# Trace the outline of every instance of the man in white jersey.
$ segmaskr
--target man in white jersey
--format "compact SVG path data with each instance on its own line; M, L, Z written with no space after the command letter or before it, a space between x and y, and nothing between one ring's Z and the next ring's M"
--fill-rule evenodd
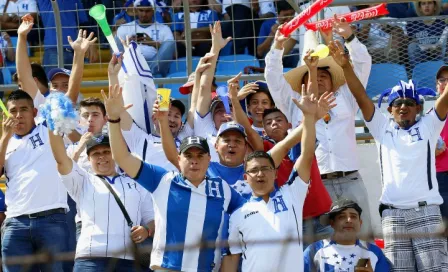
M319 60L318 69L319 97L326 91L334 93L337 106L329 111L328 115L316 123L318 145L315 152L322 180L333 201L341 197L345 197L356 200L364 210L363 217L362 234L371 235L372 231L369 206L367 200L367 192L359 171L359 161L356 148L355 117L358 110L358 106L347 86L340 67L333 61L332 56L328 57ZM265 77L276 106L286 115L293 127L300 125L302 113L291 101L291 97L300 98L300 86L307 83L308 74L306 65L302 65L283 74L282 58L283 46L288 38L284 36L277 30L273 47L266 57ZM333 30L345 39L345 46L350 52L353 65L362 82L366 86L371 68L371 58L365 46L359 42L348 23L335 20ZM314 32L308 31L305 38L306 48L315 49L318 43L317 38Z
M231 215L229 231L229 244L232 255L233 265L228 271L237 271L240 256L243 256L242 271L303 271L303 257L302 214L304 201L307 194L312 162L314 157L315 139L315 116L317 109L317 99L314 95L318 90L303 91L300 102L294 101L304 114L301 146L302 152L295 164L289 181L278 189L275 185L275 179L277 174L274 161L271 156L263 151L257 151L250 154L245 161L245 178L253 190L252 197L241 208ZM274 242L266 244L267 239Z
M418 95L429 95L433 90L415 88L412 81L408 83L402 81L396 86L385 91L379 100L379 107L375 106L365 92L365 88L358 78L349 62L340 42L333 42L330 46L330 52L334 59L342 68L349 87L361 110L365 121L378 146L380 168L383 188L379 208L385 240L385 254L393 264L395 271L444 271L448 268L447 241L445 237L435 235L442 227L442 219L439 206L443 201L438 189L435 164L435 151L439 135L444 125L448 109L448 92L444 92L436 101L434 108L418 120L416 118L422 109L421 101ZM383 96L388 96L388 115L382 114L380 107Z
M169 71L170 61L172 60L175 49L175 43L173 34L169 26L153 22L154 16L154 2L149 0L143 0L136 3L137 15L138 19L129 23L121 25L117 30L117 36L124 40L128 36L133 40L137 41L146 60L149 61L150 68L154 75L159 75L163 77L167 75Z
M2 231L2 257L4 261L13 256L30 255L46 249L53 253L62 252L67 250L68 235L66 218L67 204L67 192L64 186L60 183L55 162L48 139L48 130L45 122L36 124L35 119L38 110L34 108L33 101L29 94L21 90L16 90L11 93L7 101L7 108L11 115L10 119L14 121L13 129L7 134L2 136L0 143L0 164L7 179L6 202L7 207L6 218ZM52 263L50 271L63 271L62 262ZM2 265L5 271L21 271L21 266ZM46 264L36 265L35 269L42 269Z
M304 252L305 272L328 271L385 272L391 271L390 264L379 247L371 243L357 239L362 223L361 217L362 209L356 202L348 199L342 198L332 203L330 211L321 219L325 219L325 224L329 223L334 230L334 233L331 238L318 241L308 246Z
M183 250L173 249L168 246L183 244L187 247L195 245L199 242L204 241L215 243L219 243L224 211L231 213L242 205L244 199L225 182L219 178L210 178L205 175L210 161L209 148L204 138L194 136L185 138L181 143L179 155L179 161L180 173L168 172L164 169L144 162L132 155L128 150L121 134L120 123L120 116L129 106L124 107L119 94L120 90L110 92L108 97L103 94L109 121L109 131L113 156L118 166L145 188L151 192L154 201L155 213L155 232L151 262L151 269L182 271L219 271L220 252L219 245L215 248L191 248Z
M56 136L51 131L50 136L51 148L58 167L59 174L63 184L67 189L71 197L76 201L82 222L81 234L78 240L76 251L74 271L79 272L95 270L96 271L134 271L134 255L132 242L141 243L149 236L148 226L154 217L151 195L133 180L127 176L116 173L115 161L113 160L108 136L103 134L94 134L86 144L86 151L93 173L89 173L75 163L65 152L64 144L61 136ZM134 225L129 225L115 199L114 200L104 182L108 182L111 187L120 198ZM114 267L110 267L110 263L114 263Z

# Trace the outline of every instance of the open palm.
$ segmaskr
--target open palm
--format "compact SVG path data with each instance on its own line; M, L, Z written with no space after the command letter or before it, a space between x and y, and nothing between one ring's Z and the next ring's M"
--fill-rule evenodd
M96 42L97 38L95 37L96 38L93 37L94 33L92 31L88 37L87 36L87 32L86 30L82 30L80 29L78 33L78 37L74 42L70 36L68 36L68 41L70 45L75 52L79 52L84 53L88 50L90 46Z
M122 88L117 84L113 86L109 86L109 97L105 94L104 90L101 90L101 92L105 106L107 114L110 119L114 119L114 120L119 118L121 114L131 107L132 107L132 104L131 104L124 106L124 104L122 96Z
M333 94L332 92L324 92L326 93L322 94L318 101L318 105L316 113L316 120L318 120L324 117L330 110L336 106L336 103L334 103L336 99Z
M212 45L220 49L224 48L227 44L232 38L231 37L227 37L225 40L222 36L222 32L221 25L220 21L216 21L213 27L211 25L209 26L212 39Z
M300 101L294 98L293 97L293 101L296 105L301 110L304 115L313 115L313 117L316 113L318 104L315 95L310 92L310 86L308 86L308 90L306 90L304 83L302 86L302 94L300 98Z
M330 54L338 65L342 67L349 65L349 56L345 53L343 45L338 41L332 41L329 46Z
M34 20L32 16L29 14L27 14L22 17L22 22L19 27L17 31L18 35L27 35L31 30L34 24Z

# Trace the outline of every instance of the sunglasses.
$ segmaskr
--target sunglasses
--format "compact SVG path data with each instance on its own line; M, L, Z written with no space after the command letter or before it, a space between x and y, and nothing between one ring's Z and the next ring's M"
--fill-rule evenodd
M411 99L397 99L393 101L392 104L393 107L401 107L403 105L410 107L413 107L417 105L416 101L415 101Z

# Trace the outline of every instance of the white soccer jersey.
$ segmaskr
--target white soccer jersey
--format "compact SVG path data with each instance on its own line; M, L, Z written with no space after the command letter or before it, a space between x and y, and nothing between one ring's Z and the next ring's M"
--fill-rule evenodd
M220 178L207 178L196 187L179 173L173 172L168 172L162 168L142 162L142 166L135 180L152 193L154 202L155 222L155 231L151 261L151 266L153 270L159 267L180 271L218 271L220 260L220 247L214 248L201 249L197 247L183 250L164 250L168 246L183 244L187 247L193 246L202 241L219 243L222 231L224 212L231 213L240 207L244 203L244 199L224 181Z
M443 203L442 198L439 193L435 165L435 151L438 138L446 120L440 119L434 109L425 115L411 127L408 130L399 128L397 124L386 116L376 107L371 121L366 121L366 125L375 139L379 150L379 160L383 187L380 202L384 204L388 204L398 208L406 209L419 207L418 203L425 201L429 205L439 205Z
M127 36L134 36L138 33L143 33L149 36L153 40L161 43L167 41L173 41L174 39L173 33L169 27L165 25L157 23L154 23L149 26L143 27L139 25L138 20L125 24L121 25L117 30L117 36L125 40ZM152 46L141 44L139 44L140 51L147 60L153 58L157 53L157 49Z
M79 156L77 163L81 168L88 172L93 174L94 173L92 169L90 161L88 159L87 153L85 149ZM75 152L78 146L78 143L74 143L76 144L71 144L67 146L66 150L69 157L72 158L72 156Z
M217 137L217 130L214 123L212 113L208 112L205 116L201 117L197 112L195 112L194 119L194 135L202 137L206 139L210 148L211 161L220 162L219 157L217 152L215 148L214 149Z
M302 239L302 213L304 201L308 190L308 184L301 180L297 173L298 172L294 172L289 182L272 192L268 204L260 197L253 197L230 217L229 238L230 252L233 254L242 254L243 261L242 266L242 271L303 271L303 246L302 242L295 241L288 243L266 243L262 244L263 241L294 239ZM262 242L259 244L250 244L251 240L253 242Z
M36 0L19 0L15 1L10 1L6 10L6 13L10 14L14 14L20 17L23 16L28 13L36 13L38 9L37 10L37 5ZM6 4L7 0L0 0L0 10L3 12L4 9Z
M73 167L71 172L67 175L61 175L62 183L58 179L58 182L65 185L71 197L75 200L80 213L82 224L81 234L77 243L76 254L75 258L106 257L111 257L130 260L134 259L131 236L131 229L128 225L126 220L115 199L103 182L100 177L88 173L73 162ZM134 225L145 225L154 219L152 200L149 192L143 188L132 179L124 175L119 175L114 177L103 177L109 182L124 205Z
M176 167L169 162L164 152L163 147L161 140L161 137L146 133L133 122L131 130L127 131L122 130L122 133L130 151L132 153L144 161L161 167L167 170L172 171L178 171ZM175 142L177 149L180 145L181 141L176 138ZM187 130L191 130L187 124Z
M45 122L36 126L28 135L22 136L14 135L9 141L8 146L6 151L4 171L7 181L6 200L7 210L6 214L8 218L58 208L64 208L68 209L67 202L67 191L59 179L56 163L50 146L48 134L49 132Z

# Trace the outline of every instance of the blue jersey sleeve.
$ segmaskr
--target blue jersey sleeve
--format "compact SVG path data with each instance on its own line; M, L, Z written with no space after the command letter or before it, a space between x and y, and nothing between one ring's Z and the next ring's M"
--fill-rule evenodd
M2 190L0 190L0 212L4 212L6 211L5 196Z
M373 244L369 243L368 246L368 250L372 252L377 256L378 260L378 261L375 266L375 272L386 272L391 271L391 265L387 258L385 256L381 249L377 246Z
M229 186L231 193L231 197L229 205L227 209L227 213L230 214L231 214L242 206L246 201L246 199L244 198L236 191L231 187Z
M160 182L163 177L168 171L163 168L143 162L142 163L140 169L136 176L137 177L132 178L146 189L152 193L156 190Z
M316 254L323 246L323 242L324 241L320 240L308 246L304 252L304 272L316 271L320 271L314 262L314 259Z
M182 12L178 13L175 13L173 18L174 18L173 22L172 29L173 32L177 31L182 33L184 30L184 13Z

